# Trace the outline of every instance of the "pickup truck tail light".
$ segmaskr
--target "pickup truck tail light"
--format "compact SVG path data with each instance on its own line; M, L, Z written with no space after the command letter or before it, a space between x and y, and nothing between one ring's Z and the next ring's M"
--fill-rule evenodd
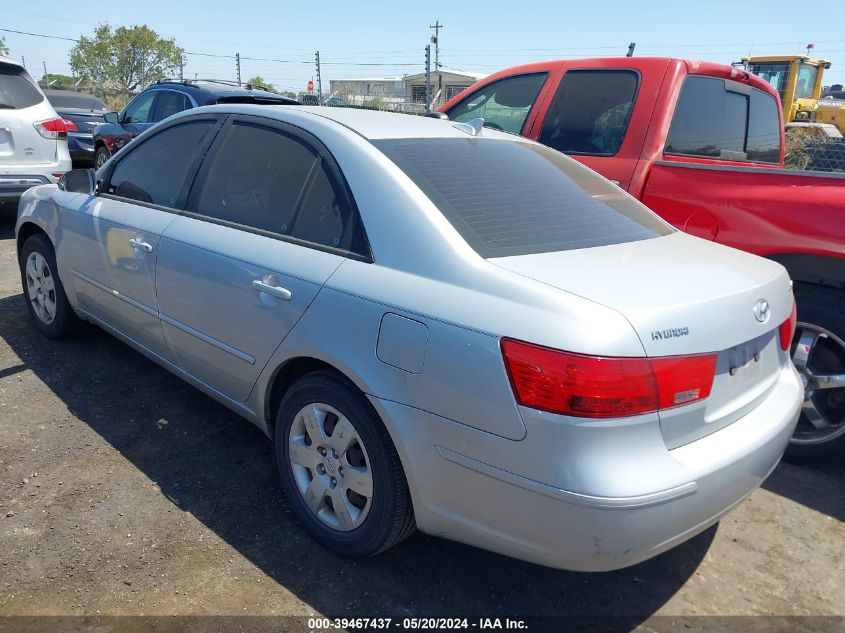
M36 122L33 125L40 135L45 138L55 140L67 138L67 126L64 119L58 116L57 118Z
M516 400L522 405L555 413L577 417L596 418L626 417L671 408L707 398L710 393L715 374L716 354L654 358L614 357L591 356L566 352L510 339L503 339L501 343L503 356Z
M797 305L793 302L791 313L788 319L783 322L779 327L779 336L781 349L787 351L790 349L791 343L795 333L797 324Z

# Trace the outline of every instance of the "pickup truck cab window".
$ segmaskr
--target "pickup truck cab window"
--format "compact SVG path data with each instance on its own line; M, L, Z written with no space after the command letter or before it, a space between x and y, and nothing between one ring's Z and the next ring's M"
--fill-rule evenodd
M125 157L121 157L111 174L106 192L119 197L170 208L177 208L186 193L188 176L192 171L203 146L216 124L214 120L199 120L176 125L162 130L132 149Z
M670 154L727 160L777 163L779 159L780 140L781 136L778 109L773 97L748 86L720 78L691 75L684 80L665 147L666 154Z
M485 126L519 135L543 85L548 77L548 73L535 73L505 78L494 82L480 89L458 104L447 113L452 121L466 122L477 118L484 118Z
M634 105L639 81L638 73L628 70L571 70L565 73L544 121L538 141L565 153L576 154L611 156L617 153L623 142Z

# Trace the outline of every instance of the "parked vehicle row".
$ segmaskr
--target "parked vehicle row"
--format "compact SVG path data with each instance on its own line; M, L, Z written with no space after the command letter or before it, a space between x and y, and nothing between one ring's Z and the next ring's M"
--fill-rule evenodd
M292 508L315 539L344 555L374 555L418 529L545 565L580 570L607 570L638 563L703 531L754 490L777 464L792 433L803 401L803 386L788 354L796 319L791 283L782 265L676 231L628 194L565 155L527 139L483 128L481 119L457 122L362 110L225 104L185 111L148 130L99 169L70 172L58 187L35 187L22 196L16 230L22 279L33 324L49 338L65 335L78 317L95 323L252 422L274 439L280 477Z
M766 81L741 69L716 64L675 59L634 57L556 61L515 67L493 74L446 103L442 109L453 121L466 121L482 116L487 126L528 137L567 154L610 179L682 231L759 255L784 265L795 282L799 327L790 351L807 387L802 416L787 455L796 460L810 460L845 449L845 196L845 174L784 170L783 120L778 92ZM700 283L692 276L682 283Z

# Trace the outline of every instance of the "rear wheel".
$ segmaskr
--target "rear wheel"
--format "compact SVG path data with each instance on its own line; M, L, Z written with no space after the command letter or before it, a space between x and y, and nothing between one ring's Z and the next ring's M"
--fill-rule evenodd
M805 381L805 397L799 421L786 453L786 459L794 462L807 463L845 449L845 314L841 311L845 303L845 291L808 284L796 284L795 289L798 312L798 322L791 349L793 362Z
M67 298L61 281L58 276L54 248L45 234L37 233L28 238L22 248L20 258L21 279L28 310L36 328L49 338L62 338L71 333L77 324L78 320Z
M415 528L408 487L395 447L374 408L357 389L340 376L328 371L319 371L304 376L289 389L281 403L276 417L275 442L277 462L283 486L294 510L310 534L323 545L343 555L358 557L371 556L391 547L411 534Z

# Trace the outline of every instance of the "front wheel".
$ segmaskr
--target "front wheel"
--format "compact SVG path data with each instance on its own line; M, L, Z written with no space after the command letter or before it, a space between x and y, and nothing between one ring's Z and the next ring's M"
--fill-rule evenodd
M803 283L794 285L798 310L798 322L791 348L792 360L805 381L805 397L800 418L785 456L787 460L798 463L809 463L845 449L845 314L841 311L845 303L845 291Z
M47 337L55 339L62 338L71 333L77 324L78 320L67 298L61 281L58 275L54 249L48 238L44 234L36 233L26 240L20 253L20 267L22 284L28 310L35 327Z
M97 150L95 156L94 167L98 170L107 162L111 155L106 147L100 146Z
M307 375L295 382L285 395L278 410L275 428L275 450L282 484L293 509L311 535L324 546L340 554L356 557L372 556L396 544L411 534L416 528L406 479L396 450L381 420L369 401L351 384L340 376L328 371L319 371Z

